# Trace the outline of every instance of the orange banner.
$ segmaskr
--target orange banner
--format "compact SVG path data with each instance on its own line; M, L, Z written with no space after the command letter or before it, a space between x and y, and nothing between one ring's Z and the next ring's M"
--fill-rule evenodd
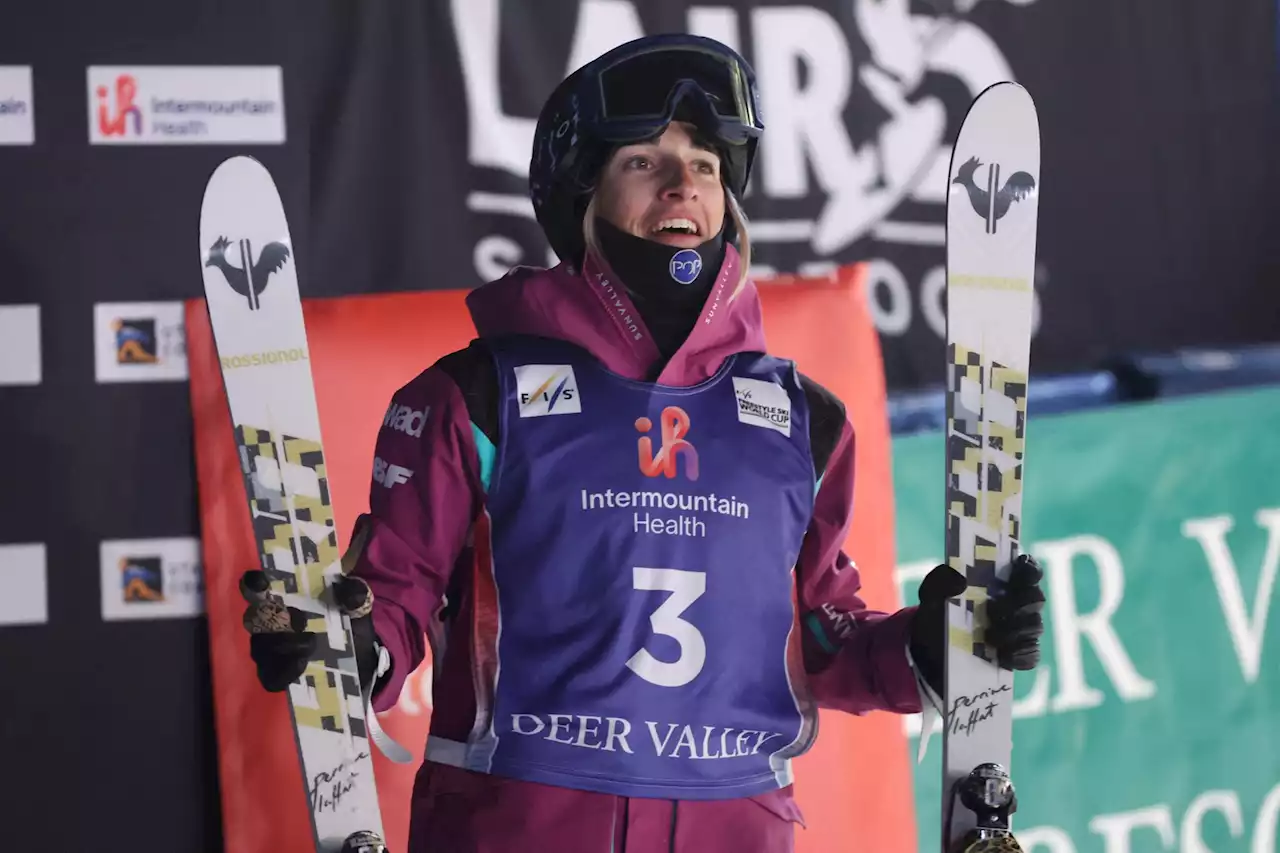
M236 586L241 573L258 562L220 372L203 299L186 304L187 338L215 704L225 845L233 853L272 853L304 849L310 833L303 785L284 694L267 694L257 683L241 618L245 606ZM475 334L460 291L436 291L304 301L312 370L341 548L357 514L366 511L374 443L390 394L441 356L464 346ZM800 369L844 399L856 431L856 516L847 547L862 571L869 606L895 610L893 513L889 436L879 343L866 306L862 267L850 266L831 277L767 279L759 282L770 352L795 359ZM828 853L849 849L911 850L915 847L911 776L901 718L887 713L859 717L823 712L818 745L796 763L797 795L808 825L796 838L799 853ZM417 765L395 765L375 751L375 767L388 845L396 853L407 850L410 796ZM424 744L430 717L431 681L429 659L408 679L396 707L378 718L389 734L414 751Z

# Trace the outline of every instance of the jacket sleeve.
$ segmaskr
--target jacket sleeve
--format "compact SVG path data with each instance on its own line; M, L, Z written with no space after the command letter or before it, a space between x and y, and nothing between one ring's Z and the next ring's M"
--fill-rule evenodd
M860 596L861 582L859 569L841 549L852 525L854 462L854 440L851 423L842 417L843 422L822 477L811 522L801 548L797 568L799 608L803 624L802 645L811 694L819 706L859 714L878 709L904 714L922 711L922 686L908 652L911 622L916 607L907 607L892 613L870 610Z
M453 379L436 364L402 387L392 397L376 440L369 497L370 512L359 519L352 541L359 550L351 574L364 578L374 595L372 618L376 635L390 657L390 669L379 678L372 698L373 710L381 712L395 706L405 680L425 657L425 637L441 608L453 569L467 540L482 499L478 455L464 396Z

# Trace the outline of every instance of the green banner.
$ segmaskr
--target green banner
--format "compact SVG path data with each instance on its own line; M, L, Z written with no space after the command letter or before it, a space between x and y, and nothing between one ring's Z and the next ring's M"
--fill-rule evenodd
M1280 607L1273 608L1280 555L1280 389L1269 388L1040 418L1029 411L1023 546L1046 567L1045 655L1035 674L1017 673L1012 775L1020 798L1014 828L1027 853L1276 853L1280 802ZM942 558L943 447L941 433L902 437L893 443L899 589L904 601L914 603L919 580ZM917 763L919 716L908 718L921 851L939 850L941 731L932 735L924 761Z

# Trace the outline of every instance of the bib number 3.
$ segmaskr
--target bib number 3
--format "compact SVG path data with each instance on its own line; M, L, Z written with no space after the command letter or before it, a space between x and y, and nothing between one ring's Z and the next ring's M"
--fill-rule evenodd
M681 687L691 682L701 671L706 661L706 646L704 637L695 625L681 617L684 611L706 591L706 573L673 569L634 567L633 572L633 589L647 591L667 591L672 594L650 615L650 624L654 633L671 637L679 644L680 656L673 662L659 660L646 649L642 649L627 661L627 666L640 677L653 684L665 687Z

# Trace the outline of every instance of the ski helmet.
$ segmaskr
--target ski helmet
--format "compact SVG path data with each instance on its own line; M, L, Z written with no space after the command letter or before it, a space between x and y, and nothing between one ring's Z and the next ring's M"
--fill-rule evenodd
M659 135L677 115L692 122L720 151L724 184L740 199L745 191L763 127L754 72L740 54L714 39L679 33L643 37L620 45L573 72L554 90L542 109L535 129L529 179L534 212L551 246L561 260L580 264L583 253L582 218L599 171L616 146L639 142Z

